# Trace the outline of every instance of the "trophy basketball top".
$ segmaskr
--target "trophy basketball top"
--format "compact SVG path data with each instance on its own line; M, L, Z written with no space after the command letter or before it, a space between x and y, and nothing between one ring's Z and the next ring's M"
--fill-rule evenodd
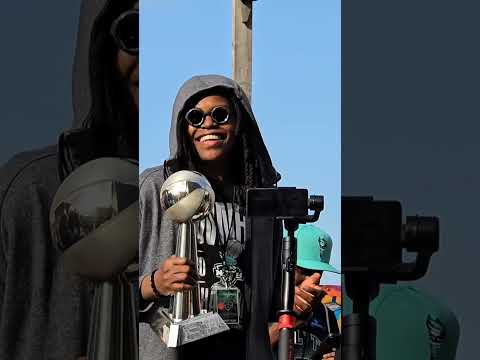
M215 200L213 188L205 176L195 171L181 170L168 177L162 186L160 192L160 200L162 208L167 216L173 221L177 223L185 223L200 220L206 217L213 208Z
M81 165L70 174L59 187L52 201L49 218L52 238L56 247L63 251L95 231L105 223L111 221L123 211L138 200L138 162L130 159L116 158L99 158Z

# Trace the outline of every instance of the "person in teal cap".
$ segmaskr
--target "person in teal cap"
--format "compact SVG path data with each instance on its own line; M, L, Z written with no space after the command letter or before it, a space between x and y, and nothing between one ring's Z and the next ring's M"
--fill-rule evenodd
M337 322L334 312L321 302L326 293L319 284L324 271L338 273L338 270L329 264L333 245L331 237L324 231L313 225L300 225L295 234L297 241L297 256L295 280L296 285L294 308L298 316L294 338L295 346L295 360L333 359L335 350L329 342L339 336L339 331ZM276 349L279 334L277 323L272 323L269 331L272 348ZM288 235L284 231L284 236Z
M369 310L370 315L376 320L376 358L380 360L386 359L391 360L455 360L456 352L460 333L458 320L450 309L431 296L413 286L401 284L382 284L378 296L370 303ZM352 301L345 295L342 304L343 315L346 316L352 312Z

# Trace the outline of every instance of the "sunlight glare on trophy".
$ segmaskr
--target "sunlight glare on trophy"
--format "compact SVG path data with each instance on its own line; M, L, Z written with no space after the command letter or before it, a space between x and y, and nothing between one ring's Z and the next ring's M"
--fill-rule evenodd
M214 192L206 177L199 173L192 171L183 170L175 173L166 179L160 191L161 205L167 216L173 221L177 223L183 223L196 221L205 218L213 208L215 200Z

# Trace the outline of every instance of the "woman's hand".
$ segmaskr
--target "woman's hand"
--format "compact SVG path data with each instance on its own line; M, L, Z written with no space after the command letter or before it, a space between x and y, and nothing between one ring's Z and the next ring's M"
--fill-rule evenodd
M173 255L166 260L165 261L154 274L154 280L155 286L159 293L165 296L172 295L177 292L186 291L192 289L198 279L195 267L193 263L185 258L180 258ZM150 301L156 298L151 285L150 276L146 275L142 280L141 287L141 292L143 299Z
M197 278L196 270L193 263L185 258L180 258L173 255L166 260L159 268L154 275L155 286L162 295L171 295L177 292L186 291L192 289L195 284L196 284Z

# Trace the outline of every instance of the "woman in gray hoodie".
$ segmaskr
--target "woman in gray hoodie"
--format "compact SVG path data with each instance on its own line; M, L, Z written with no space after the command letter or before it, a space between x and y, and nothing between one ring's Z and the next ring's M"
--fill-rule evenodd
M281 279L280 266L281 225L273 219L267 219L262 228L262 236L251 237L251 229L245 216L246 188L275 186L281 176L274 169L253 114L248 98L237 83L225 77L216 75L194 76L184 84L179 91L174 104L170 137L170 158L161 166L146 170L140 177L140 291L142 300L140 322L140 359L271 359L271 353L268 335L268 322L275 314L275 308L280 298L277 293ZM215 191L216 203L211 215L194 226L198 246L199 266L196 270L184 259L174 257L176 226L163 215L159 200L159 191L165 179L174 172L185 169L199 171L209 179ZM189 289L196 283L200 285L203 308L218 312L229 326L229 331L174 349L166 348L150 324L158 311L169 306L170 295L178 291ZM227 284L231 288L237 289L240 301L235 311L224 311L215 297L216 289Z
M128 35L127 40L138 39L138 26L128 26L122 34L114 30L113 23L122 24L118 21L128 12L138 10L138 1L82 0L75 56L73 67L73 111L74 121L71 128L61 134L58 144L17 154L0 168L0 359L76 360L87 353L92 282L86 279L66 271L63 256L66 242L53 240L49 226L49 212L52 201L61 183L80 166L92 160L104 157L138 158L138 46L122 43L123 35ZM92 200L82 199L90 204ZM48 118L43 121L48 126ZM138 19L138 14L131 18Z

